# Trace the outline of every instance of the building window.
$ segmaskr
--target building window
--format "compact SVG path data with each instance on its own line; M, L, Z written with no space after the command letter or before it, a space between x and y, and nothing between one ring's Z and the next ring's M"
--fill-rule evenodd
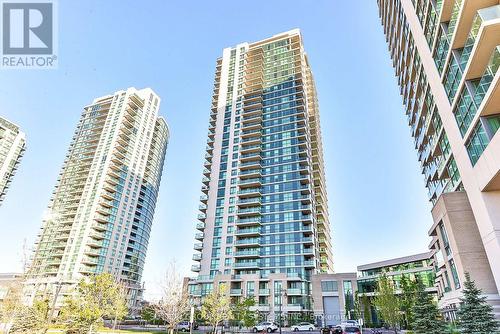
M322 292L337 292L338 290L338 282L336 281L321 281L321 286Z
M489 143L489 139L481 123L482 122L478 122L474 129L466 146L469 157L473 167L477 162Z
M443 245L445 249L447 256L449 256L451 255L451 251L449 243L449 241L446 230L443 223L441 221L439 224L439 228L442 240L443 240Z
M453 259L452 258L449 262L451 270L454 283L455 287L455 289L460 289L460 283L457 270Z
M254 296L255 292L255 282L253 281L248 281L247 284L247 297L250 296Z

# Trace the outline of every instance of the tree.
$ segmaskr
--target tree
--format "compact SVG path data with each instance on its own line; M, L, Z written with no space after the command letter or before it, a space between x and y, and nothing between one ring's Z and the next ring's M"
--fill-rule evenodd
M93 333L96 327L101 324L104 318L119 319L123 318L126 314L126 302L123 293L123 287L119 283L115 281L112 275L107 273L86 277L80 281L72 296L68 297L65 304L61 310L61 319L63 324L71 331L77 333Z
M155 310L154 310L153 306L149 305L144 307L143 306L141 313L141 318L144 320L146 324L150 324L155 322L156 318Z
M160 300L156 303L152 304L152 309L153 308L157 317L163 320L167 323L167 330L172 333L178 323L183 320L183 318L190 309L189 297L187 292L183 286L183 280L179 273L177 272L175 262L171 262L167 270L164 281L161 286L162 296Z
M256 310L251 310L251 308L255 306L256 302L254 297L248 297L238 302L234 305L232 313L235 320L242 324L246 327L251 327L255 325L257 321L258 314Z
M17 312L13 321L11 329L8 333L17 334L43 334L47 332L49 327L49 302L47 298L42 300L35 300L32 306L26 306L22 305Z
M361 309L361 303L359 293L357 290L354 295L354 303L353 307L354 311L354 315L353 316L355 320L360 319L361 317L362 312Z
M369 296L363 295L361 299L361 303L363 307L363 320L364 324L368 327L371 327L373 322L371 311L371 304Z
M360 318L361 314L361 307L357 290L353 296L353 294L351 290L347 290L344 297L345 299L345 317L349 320L356 320Z
M397 333L397 327L401 319L400 308L400 303L398 298L395 293L394 289L391 282L384 273L378 280L378 286L374 300L374 304L376 307L378 313L385 323Z
M0 306L0 323L2 323L3 328L0 325L0 329L2 329L7 333L9 332L9 329L19 313L23 310L22 298L22 294L23 288L22 283L18 281L13 281L7 288L7 293L4 298Z
M219 324L224 320L232 318L231 302L227 292L228 289L226 284L219 284L218 286L214 287L214 290L210 294L206 296L203 302L201 310L201 315L208 323L212 325L214 333L215 333Z
M113 303L114 307L111 310L111 315L113 319L113 329L115 331L118 320L123 319L127 315L128 311L127 302L126 303L127 293L126 289L123 284L119 284L116 291L113 295Z
M402 293L401 296L401 310L405 316L405 320L407 329L412 329L412 325L414 321L414 317L413 308L414 308L417 294L417 283L409 278L405 275L402 275L401 281L400 281Z
M446 332L445 328L446 328L445 324L437 307L429 293L426 291L422 282L418 282L415 303L413 307L414 320L411 324L413 329L416 334L441 334Z
M499 323L495 320L492 306L487 303L485 296L481 296L482 293L481 289L477 288L474 281L471 280L469 273L465 274L466 279L464 284L463 297L461 300L461 304L457 314L459 321L458 323L460 328L463 333L486 334L497 333L499 329Z

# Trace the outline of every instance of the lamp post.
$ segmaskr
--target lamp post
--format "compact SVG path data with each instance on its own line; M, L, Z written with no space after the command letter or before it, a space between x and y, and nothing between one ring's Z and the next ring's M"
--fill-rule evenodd
M280 286L279 294L280 298L279 305L279 334L282 334L282 310L283 298L286 297L286 289L282 289ZM276 297L276 292L275 295Z

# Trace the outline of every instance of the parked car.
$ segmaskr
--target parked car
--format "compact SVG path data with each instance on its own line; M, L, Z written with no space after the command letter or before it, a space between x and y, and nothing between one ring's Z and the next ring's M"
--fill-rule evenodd
M343 334L343 330L341 326L333 326L331 329L332 334Z
M360 334L361 332L360 328L356 326L346 326L343 333L351 333Z
M296 332L299 331L313 331L315 326L312 324L307 322L304 322L297 324L291 327L291 330Z
M351 327L358 327L359 325L357 321L355 320L346 320L344 321L339 325L343 328L348 327L350 326Z
M327 325L327 327L322 328L321 331L322 334L343 334L343 331L341 326L335 325Z
M278 326L274 323L270 322L262 322L253 327L253 333L265 331L269 333L274 332L278 330Z
M176 327L177 331L187 332L190 331L190 323L187 321L181 321L183 322L179 322ZM193 330L194 330L198 329L198 325L195 323L193 323Z

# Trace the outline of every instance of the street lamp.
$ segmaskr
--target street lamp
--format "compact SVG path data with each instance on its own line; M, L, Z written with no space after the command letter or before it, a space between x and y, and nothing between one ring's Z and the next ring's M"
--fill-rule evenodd
M280 286L279 294L280 298L279 305L279 334L282 334L282 310L283 298L286 297L286 289L282 289ZM276 297L276 292L275 295Z

